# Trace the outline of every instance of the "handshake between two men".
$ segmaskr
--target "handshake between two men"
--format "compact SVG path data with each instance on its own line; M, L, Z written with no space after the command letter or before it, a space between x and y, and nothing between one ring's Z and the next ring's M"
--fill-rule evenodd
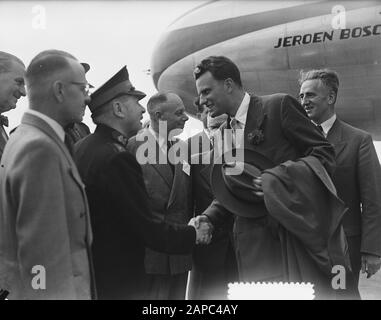
M203 215L198 215L200 216L194 217L189 221L188 225L194 227L196 231L196 244L208 245L211 242L213 230L214 228L207 217Z

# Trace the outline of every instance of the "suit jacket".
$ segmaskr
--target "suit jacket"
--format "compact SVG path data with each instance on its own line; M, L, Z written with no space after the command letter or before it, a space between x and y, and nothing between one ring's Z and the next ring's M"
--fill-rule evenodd
M2 158L0 172L0 229L0 286L10 291L10 298L21 299L90 299L92 295L91 288L93 273L90 249L92 238L87 200L83 184L76 167L65 145L46 122L32 114L25 114L20 125L7 144ZM35 265L43 266L46 271L46 290L34 290L31 285L34 275L30 272Z
M336 152L336 157L337 167L333 177L333 181L337 189L338 195L345 203L348 209L344 217L343 225L347 236L354 236L361 235L361 252L373 254L381 256L381 173L380 164L372 140L371 135L359 129L353 127L338 119L337 118L327 136L328 141L333 144Z
M188 148L188 152L189 162L191 161L191 157L197 154L202 154L208 152L210 152L213 147L211 143L210 139L204 130L191 137L187 140ZM200 163L200 161L197 162Z
M191 209L190 176L183 171L184 163L178 163L175 167L173 173L169 164L161 164L157 163L153 164L148 163L142 165L144 181L148 192L150 205L152 209L152 218L158 221L164 221L176 225L187 225L192 216ZM146 248L145 265L146 272L150 274L177 274L186 272L191 269L192 261L191 255L170 255L153 251L153 250ZM166 157L160 149L158 144L148 129L145 129L129 140L128 149L135 156L139 147L146 143L150 151L154 151L158 159L166 159ZM144 136L151 137L147 142L143 142ZM181 144L186 148L185 142L180 141L176 141Z
M126 151L127 138L123 136L115 130L100 124L93 133L76 144L75 160L86 185L86 191L88 195L94 235L94 242L92 248L99 299L141 299L146 297L147 292L144 265L145 246L149 246L157 250L174 253L190 253L195 245L195 232L193 227L173 227L163 223L155 222L148 218L150 214L148 195L144 185L141 168L134 157Z
M193 253L193 264L188 283L188 298L192 300L213 299L227 299L227 290L229 282L233 282L238 280L237 268L235 260L232 235L233 215L222 226L214 230L212 239L210 245L200 245L196 247ZM207 151L202 153L203 149L208 149L210 142L205 132L203 132L188 139L188 143L196 142L199 143L198 154L193 154L190 159L191 167L192 189L193 212L195 216L202 214L206 208L210 205L214 197L211 188L210 176L212 165L212 153Z
M244 147L261 153L278 165L288 160L296 160L310 155L316 157L330 174L333 170L335 163L333 147L327 141L322 134L311 122L300 104L291 96L284 94L274 94L260 97L252 95L250 101L244 133ZM266 217L262 219L254 219L237 217L235 221L234 232L237 260L241 280L254 281L279 280L282 276L282 265L279 238L271 236L271 221ZM217 224L230 213L220 205L215 199L206 213L213 223ZM263 139L250 139L260 131L263 133ZM227 128L227 122L221 129Z
M195 153L190 157L192 185L192 194L193 212L194 216L202 214L209 206L212 202L214 198L211 188L210 176L212 167L212 153L207 151L210 141L204 131L188 139L188 146L195 142L199 143L198 151L204 151L204 153ZM211 243L206 246L196 246L193 256L195 271L217 271L217 269L223 268L227 252L232 249L231 235L233 220L231 215L223 225L214 231Z

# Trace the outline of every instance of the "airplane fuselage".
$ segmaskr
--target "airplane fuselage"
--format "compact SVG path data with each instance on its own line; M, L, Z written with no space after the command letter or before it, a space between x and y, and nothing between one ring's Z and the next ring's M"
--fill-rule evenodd
M236 62L240 69L243 83L247 91L260 95L283 92L297 96L299 91L298 77L300 70L323 68L329 68L339 72L340 86L336 109L342 119L356 126L372 133L374 139L381 140L381 1L286 1L270 2L260 1L234 2L216 1L201 6L189 12L173 23L156 47L151 68L155 84L159 90L170 90L179 94L183 99L189 113L194 114L192 103L197 94L193 77L193 70L197 63L209 55L224 55Z

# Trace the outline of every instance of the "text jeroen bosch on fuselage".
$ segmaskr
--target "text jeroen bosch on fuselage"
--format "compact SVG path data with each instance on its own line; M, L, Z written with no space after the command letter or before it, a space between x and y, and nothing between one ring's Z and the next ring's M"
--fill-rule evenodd
M334 37L338 37L338 40L343 40L353 38L365 37L372 36L381 36L381 23L373 26L364 26L347 29L335 30L321 32L302 34L292 36L288 36L283 38L278 38L277 44L273 48L290 47L300 45L330 41L334 40Z

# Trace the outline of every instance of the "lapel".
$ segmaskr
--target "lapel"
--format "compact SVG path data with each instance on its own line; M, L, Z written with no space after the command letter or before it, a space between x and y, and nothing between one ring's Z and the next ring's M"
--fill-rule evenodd
M213 148L211 140L205 132L204 130L199 133L193 136L189 139L187 140L188 144L188 162L192 162L191 158L196 156L198 154L200 158L202 154L203 153L212 149Z
M258 148L252 143L249 138L257 130L264 130L264 127L267 117L266 113L264 112L262 100L259 96L251 95L250 103L249 105L246 122L244 132L244 144L245 148L254 149Z
M200 149L202 153L203 151L203 147L204 145L208 145L209 148L212 149L212 143L209 137L205 132L204 129L201 133L201 139L199 139L199 151Z
M209 183L209 176L211 168L213 164L213 159L214 151L212 146L211 149L208 151L201 153L195 154L190 157L190 164L192 168L191 171L192 171L191 175L194 177L196 174L198 179L199 177Z
M184 172L184 164L185 163L181 162L175 165L174 176L172 182L170 195L168 200L168 204L167 208L169 208L176 199L176 196L181 194L185 190L186 193L187 191L187 187L183 184L187 184L189 180L187 180L187 178L188 174ZM179 140L181 139L176 139L176 143L180 143L184 144L185 143ZM189 178L190 176L190 166L189 168ZM168 169L171 171L171 170L167 164Z
M175 166L175 170L173 180L172 179L173 182L170 189L171 189L170 194L168 201L167 208L169 208L172 204L174 201L176 197L176 193L180 191L178 190L181 190L181 185L186 181L183 181L183 174L186 174L182 172L183 163L180 163ZM169 170L171 170L170 167Z
M200 175L205 181L209 186L211 184L210 180L210 176L212 167L212 164L204 164L206 165L202 165L202 169L200 171Z
M343 140L342 124L341 121L337 118L329 131L327 136L327 140L333 145L335 150L336 158L340 155L346 146L347 142Z
M156 159L155 163L151 164L150 164L155 171L159 174L166 184L171 191L174 177L171 169L169 165L167 164L162 164L158 163L160 158L161 159L167 159L167 155L164 154L159 145L158 142L154 136L153 139L148 139L148 141L154 141L154 145L153 145L149 142L150 143L149 148L154 148L154 149L156 153ZM151 132L150 132L147 128L143 134L152 136Z
M201 168L199 172L200 177L204 179L207 184L210 185L210 174L213 164L213 152L211 151L204 154L202 154L202 156L200 159L201 162L200 162L199 166L201 166Z
M90 221L88 204L84 185L81 179L75 164L66 146L62 140L58 136L48 123L47 123L42 119L32 114L26 113L22 117L21 123L33 126L37 128L43 132L57 144L68 164L69 173L80 188L82 195L84 199L84 203L86 210L86 238L89 244L92 242L92 234L90 225Z
M67 160L69 162L70 166L74 165L74 163L70 154L66 146L63 141L59 138L55 132L50 126L50 125L40 118L28 113L25 113L23 117L21 122L32 126L36 127L42 131L54 141L60 149Z

